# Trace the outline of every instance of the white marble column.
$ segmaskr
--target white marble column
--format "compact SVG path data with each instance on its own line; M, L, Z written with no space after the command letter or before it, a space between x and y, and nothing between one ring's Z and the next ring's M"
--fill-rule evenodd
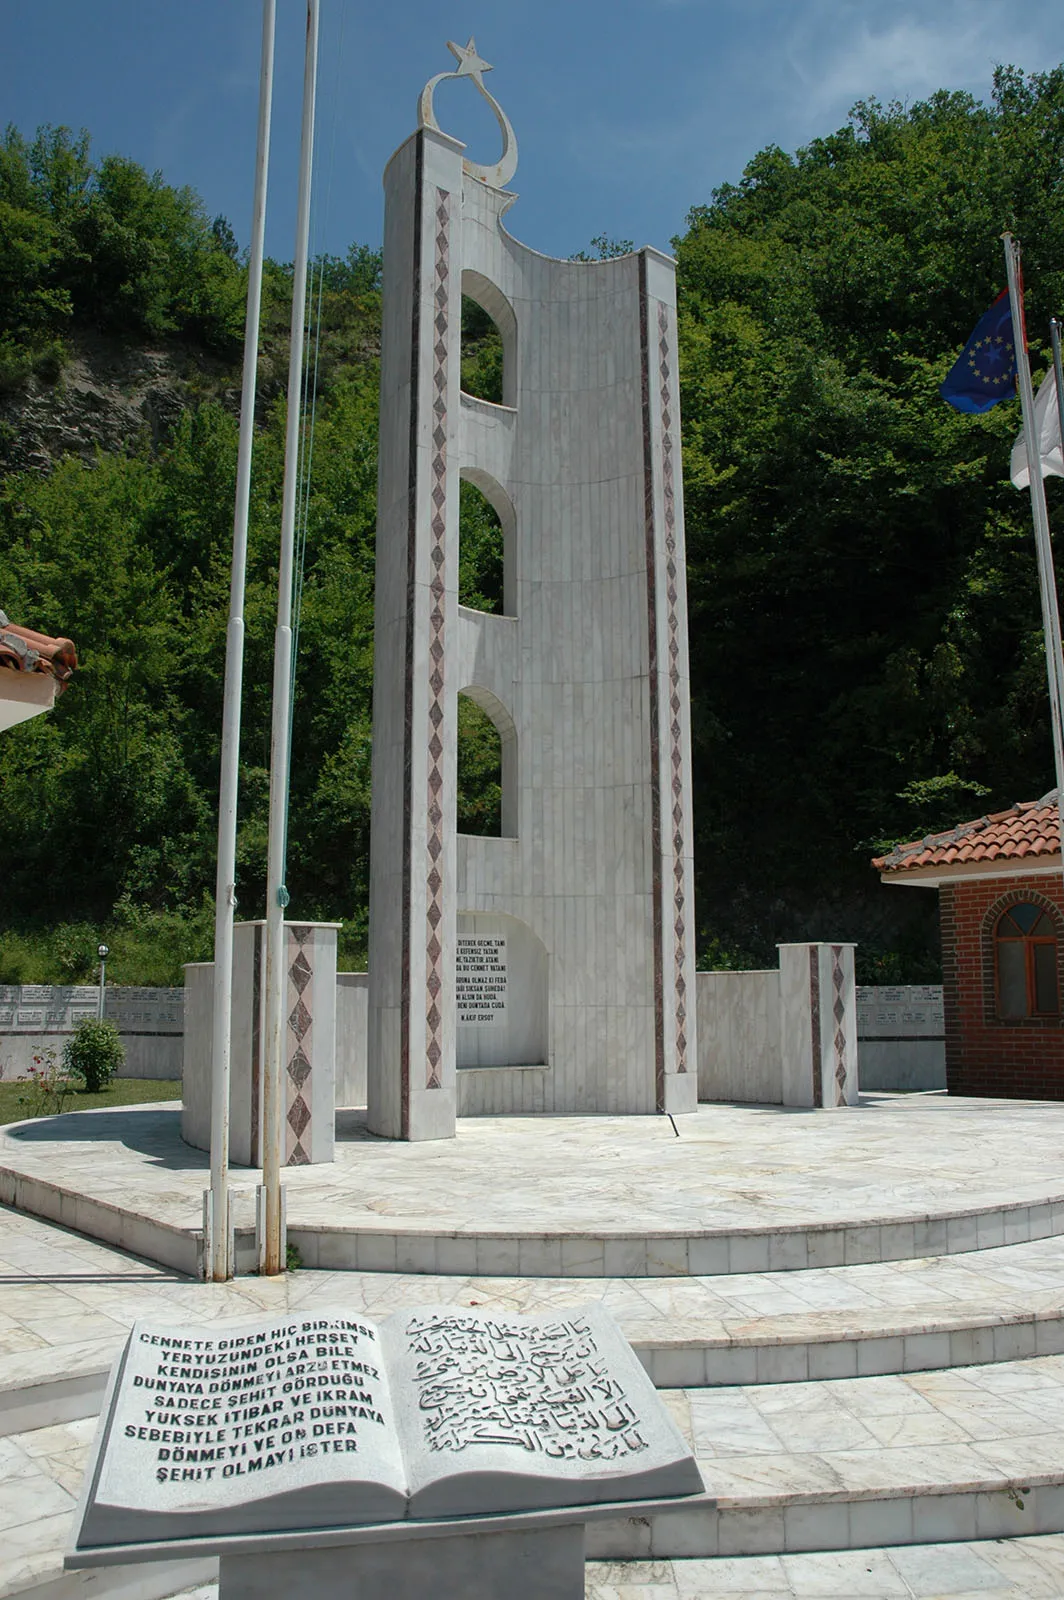
M462 145L445 135L422 128L397 151L386 168L382 358L376 568L367 1089L369 1127L378 1134L409 1139L452 1137L455 1123L454 832L457 684L454 680L455 635L458 623L458 451L461 332L461 264L451 245L462 220Z

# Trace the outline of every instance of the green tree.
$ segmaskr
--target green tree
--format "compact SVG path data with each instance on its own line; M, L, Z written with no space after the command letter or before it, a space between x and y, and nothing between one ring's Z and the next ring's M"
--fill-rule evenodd
M909 914L870 880L870 840L901 834L913 819L906 786L947 774L990 791L996 804L1043 792L1051 775L1035 571L1026 505L1007 483L1009 445L1019 422L1013 405L975 419L951 412L936 388L1004 276L999 233L1011 226L1024 239L1032 330L1064 293L1064 206L1058 176L1064 152L1064 69L1027 79L1008 68L997 73L992 105L945 92L911 108L858 105L847 127L793 155L768 148L751 161L742 180L692 212L678 241L682 400L692 657L698 888L702 928L768 957L772 942L827 927L875 945Z

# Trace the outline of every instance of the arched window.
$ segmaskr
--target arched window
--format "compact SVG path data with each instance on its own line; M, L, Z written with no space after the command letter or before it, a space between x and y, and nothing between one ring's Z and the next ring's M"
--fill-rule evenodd
M1024 902L1009 907L998 919L994 933L997 1011L1001 1019L1019 1019L1060 1014L1057 968L1057 934L1054 922L1042 905Z
M505 533L497 511L479 487L469 479L463 478L460 485L459 538L459 603L469 608L489 613L502 614L504 610L505 568Z
M476 271L465 269L462 274L462 346L461 385L464 392L474 398L511 407L516 405L517 324L513 308L505 297L491 281Z
M493 693L479 686L470 685L459 692L457 711L457 789L456 828L459 833L495 837L515 837L517 833L517 743L516 730L510 714Z
M457 832L500 837L502 780L501 740L499 731L487 713L467 695L460 693L458 697L457 744Z
M495 404L503 404L503 380L504 356L502 336L494 320L473 298L463 294L461 308L461 388L467 395Z
M513 505L507 493L492 475L472 465L461 469L459 524L459 603L471 609L498 614L514 615L516 611L516 519Z

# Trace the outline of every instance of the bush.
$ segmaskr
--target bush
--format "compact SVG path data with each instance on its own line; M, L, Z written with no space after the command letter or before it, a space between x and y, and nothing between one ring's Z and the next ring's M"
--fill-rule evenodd
M124 1061L125 1052L115 1023L94 1019L86 1019L79 1024L74 1034L64 1046L63 1055L64 1065L69 1073L78 1075L84 1080L86 1092L97 1093L108 1085Z

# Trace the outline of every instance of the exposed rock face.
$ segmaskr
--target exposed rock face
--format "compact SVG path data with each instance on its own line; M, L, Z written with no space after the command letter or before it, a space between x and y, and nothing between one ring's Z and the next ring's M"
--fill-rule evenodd
M146 442L155 447L169 435L185 405L213 397L236 410L239 405L239 371L193 347L176 342L141 347L88 331L78 331L67 339L68 357L56 382L32 375L20 391L0 396L0 469L48 471L64 454L91 461L98 450L118 453Z

